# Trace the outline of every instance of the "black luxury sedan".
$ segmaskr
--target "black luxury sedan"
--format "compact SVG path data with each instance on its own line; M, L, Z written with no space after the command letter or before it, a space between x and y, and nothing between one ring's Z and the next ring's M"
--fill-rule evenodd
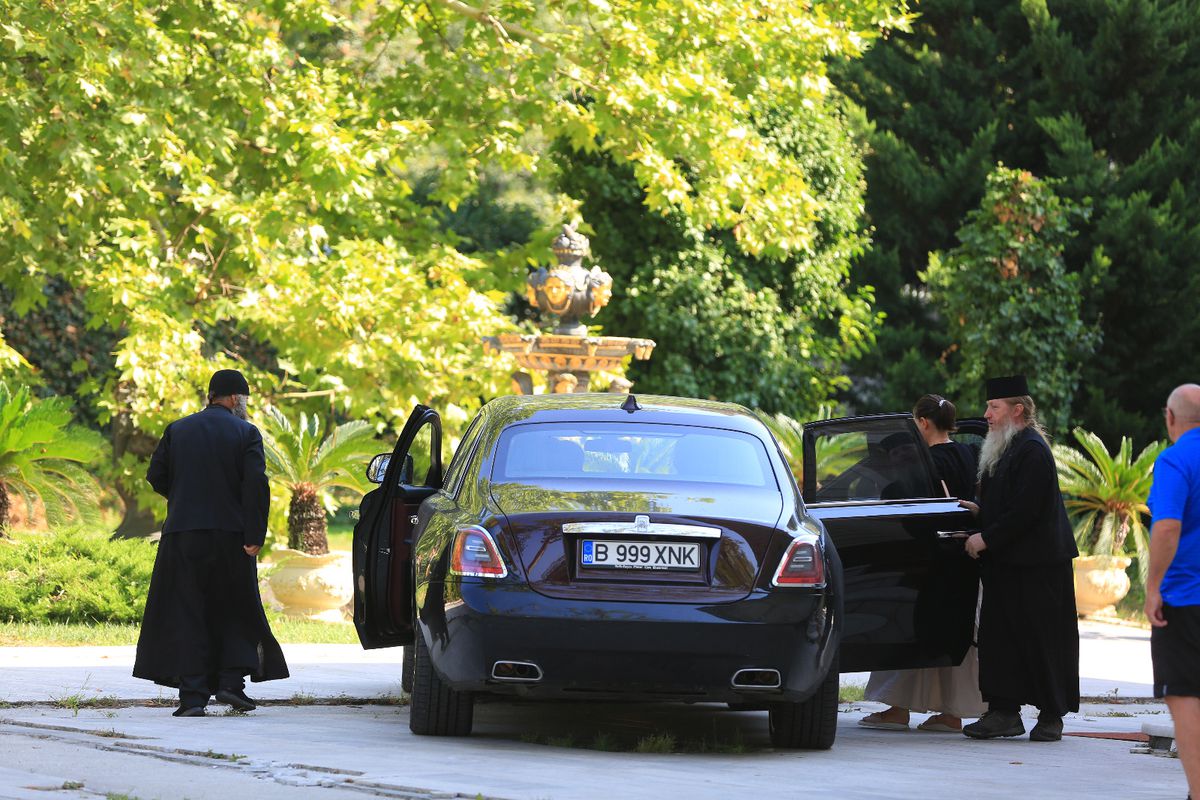
M417 406L392 452L373 458L367 475L380 486L364 497L354 535L355 623L364 648L406 646L402 682L411 695L411 729L418 734L465 736L471 732L474 698L482 693L538 698L720 702L767 710L776 747L829 748L835 737L839 673L960 664L971 640L979 578L960 541L973 518L934 484L931 458L909 414L818 421L805 426L802 493L775 439L757 415L737 405L680 398L605 394L502 396L481 408L443 472L440 416L431 408Z

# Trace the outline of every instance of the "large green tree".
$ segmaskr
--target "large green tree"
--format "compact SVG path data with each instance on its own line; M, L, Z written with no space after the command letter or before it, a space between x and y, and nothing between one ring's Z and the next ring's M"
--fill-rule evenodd
M850 260L866 243L861 217L863 190L861 143L853 136L843 100L834 95L792 111L777 111L757 121L766 137L807 169L814 197L819 199L812 240L801 250L781 259L755 256L738 247L735 230L697 226L683 214L655 212L630 169L603 155L584 156L565 147L559 153L564 191L582 200L581 213L594 229L592 248L600 264L614 276L617 293L599 319L609 333L650 338L658 343L650 362L633 362L627 374L641 391L721 399L808 419L831 393L846 387L843 362L866 351L877 324L868 289L852 290L847 287Z
M981 206L971 212L957 235L959 245L946 253L931 253L929 268L918 276L928 283L934 306L941 312L958 347L947 362L952 366L951 392L962 402L979 408L985 403L984 382L988 377L1029 371L1030 390L1040 408L1040 420L1053 430L1064 430L1078 385L1081 365L1095 348L1096 330L1081 317L1082 283L1102 274L1107 264L1099 259L1084 273L1070 273L1062 255L1073 234L1073 224L1084 219L1086 210L1060 200L1051 184L1028 173L999 166L988 176Z
M905 24L902 0L837 2L573 0L553 4L499 0L477 7L457 0L356 2L245 0L65 0L51 4L0 0L0 272L15 318L45 302L50 278L60 278L86 298L89 321L115 335L114 367L81 383L80 392L119 427L153 438L170 418L198 407L204 379L214 366L242 365L259 392L333 393L341 410L394 422L417 400L443 406L452 425L465 419L468 407L499 390L510 366L482 352L479 339L511 324L499 306L533 249L465 247L443 214L471 201L486 170L532 175L548 186L553 169L542 143L561 139L630 167L651 208L680 216L694 227L732 231L738 251L775 258L802 252L818 238L821 206L810 164L779 146L757 123L776 109L805 107L826 95L825 60L832 54L855 55L884 28ZM140 447L124 453L123 469L136 479ZM413 186L432 171L437 183L418 193ZM14 364L20 355L0 343L0 358ZM565 197L555 207L568 215L573 204Z
M1083 364L1081 383L1068 416L1110 441L1129 433L1140 446L1160 435L1157 409L1170 386L1197 372L1200 356L1190 344L1200 332L1196 314L1178 314L1177 298L1194 295L1197 279L1190 265L1200 221L1200 188L1193 155L1200 144L1195 87L1200 74L1200 3L1145 0L1002 0L998 2L927 0L911 32L894 34L858 60L837 67L835 81L870 117L867 210L874 231L872 251L856 264L856 279L875 286L880 307L888 316L876 350L854 368L854 400L860 408L904 408L920 393L945 386L949 377L941 362L959 343L933 307L917 274L930 252L954 247L953 234L983 195L985 176L996 161L1062 181L1057 191L1067 199L1094 209L1063 254L1068 269L1079 273L1100 254L1112 263L1103 281L1081 285L1086 316L1101 315L1102 340L1095 356Z

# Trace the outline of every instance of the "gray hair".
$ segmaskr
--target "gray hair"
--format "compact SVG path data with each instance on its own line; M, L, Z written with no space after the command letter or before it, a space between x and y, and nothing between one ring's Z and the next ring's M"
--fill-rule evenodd
M1021 418L1021 422L1025 427L1029 427L1049 444L1050 439L1037 414L1036 404L1031 396L1025 395L1007 398L1003 398L1003 402L1011 406L1018 404L1022 405L1023 411Z

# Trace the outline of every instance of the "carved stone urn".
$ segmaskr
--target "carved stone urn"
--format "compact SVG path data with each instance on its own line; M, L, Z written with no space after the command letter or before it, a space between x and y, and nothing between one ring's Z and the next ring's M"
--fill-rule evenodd
M274 566L268 580L272 592L286 615L329 622L344 622L345 618L342 608L353 599L351 552L333 551L323 555L311 555L298 550L282 549L273 551L272 558Z
M1091 555L1077 557L1074 562L1076 606L1080 616L1115 616L1115 606L1131 589L1131 582L1125 571L1132 561L1128 556Z

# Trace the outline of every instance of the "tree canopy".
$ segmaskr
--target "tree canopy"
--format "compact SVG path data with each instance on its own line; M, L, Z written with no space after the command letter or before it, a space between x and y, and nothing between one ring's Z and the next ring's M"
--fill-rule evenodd
M1002 0L925 0L911 31L890 36L859 60L839 63L833 79L868 116L867 212L875 236L870 252L855 264L856 280L875 286L880 309L889 315L876 348L851 369L856 379L851 398L860 409L905 407L918 394L946 386L956 375L941 357L962 342L932 304L918 275L930 252L954 248L954 233L983 196L986 176L997 162L1057 181L1057 194L1091 210L1062 254L1068 271L1080 274L1084 317L1100 319L1101 338L1094 357L1083 362L1079 388L1064 416L1112 441L1129 434L1140 445L1162 435L1158 409L1171 386L1192 378L1200 367L1198 351L1190 344L1200 333L1197 315L1178 312L1178 298L1194 296L1198 279L1189 262L1200 226L1200 186L1193 156L1200 145L1196 87L1200 74L1200 3L1141 0ZM1111 264L1102 274L1092 268L1100 261Z
M827 205L813 161L776 140L762 122L774 114L820 107L829 91L827 60L856 56L884 30L907 25L903 0L842 0L804 4L775 0L567 0L555 4L499 0L476 6L457 0L163 0L28 2L0 1L0 275L5 328L16 342L23 319L65 295L106 343L104 357L70 359L76 390L115 431L132 432L133 444L117 447L126 476L138 477L133 459L170 419L197 408L206 377L215 367L236 366L248 373L256 394L333 397L337 411L395 424L416 401L439 405L453 429L472 405L503 390L512 365L480 348L480 338L517 325L503 305L531 262L547 259L551 224L577 214L577 198L546 191L543 228L522 242L463 236L458 210L472 203L487 175L523 176L543 189L556 186L548 141L629 169L647 207L701 231L725 231L731 251L760 259L793 258L817 247ZM27 369L28 355L0 341L0 362L6 370ZM749 283L742 306L771 302Z

